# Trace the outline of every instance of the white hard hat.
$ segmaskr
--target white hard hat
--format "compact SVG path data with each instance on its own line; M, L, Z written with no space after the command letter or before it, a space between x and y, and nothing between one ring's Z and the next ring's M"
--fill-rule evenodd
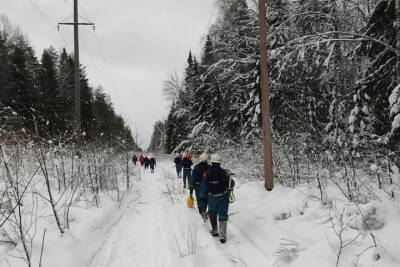
M206 153L204 153L200 155L199 158L201 162L207 162L208 160L208 154Z
M217 152L215 155L214 153L211 157L211 163L217 163L221 164L222 162L222 158Z

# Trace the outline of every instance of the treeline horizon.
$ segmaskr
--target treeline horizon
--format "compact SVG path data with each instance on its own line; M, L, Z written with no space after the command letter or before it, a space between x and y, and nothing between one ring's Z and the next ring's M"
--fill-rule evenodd
M81 99L81 136L75 136L74 125L74 56L63 47L58 52L52 45L43 50L39 60L28 39L19 27L12 24L5 15L1 15L0 24L0 140L4 140L21 135L34 136L47 140L51 140L55 142L74 142L78 137L86 143L95 142L100 142L105 145L115 146L121 144L130 146L134 149L138 149L132 134L131 130L121 115L116 113L110 96L106 94L101 86L94 88L89 85L89 81L84 66L80 65Z

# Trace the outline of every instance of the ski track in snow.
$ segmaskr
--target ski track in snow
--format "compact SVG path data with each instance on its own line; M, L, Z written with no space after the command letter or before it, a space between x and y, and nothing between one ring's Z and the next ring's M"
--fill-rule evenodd
M230 209L231 216L228 226L228 242L221 245L217 238L213 238L209 233L210 225L203 222L196 209L189 209L184 206L188 191L185 195L181 190L182 184L181 180L172 182L179 184L179 189L173 187L174 204L171 200L164 176L166 172L172 179L176 179L169 163L161 163L155 173L146 172L137 186L136 191L143 191L139 198L132 200L124 212L121 218L107 236L102 248L94 257L91 267L166 266L272 266L275 261L273 254L280 236L272 230L276 225L256 216L241 218L239 209L233 205ZM266 239L272 240L273 245L264 244ZM306 242L309 241L304 237L298 237ZM177 195L179 199L175 199Z

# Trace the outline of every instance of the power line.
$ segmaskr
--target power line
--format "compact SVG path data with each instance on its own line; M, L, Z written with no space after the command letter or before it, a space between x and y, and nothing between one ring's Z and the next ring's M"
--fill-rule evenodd
M40 15L50 24L51 24L52 27L57 28L52 22L45 14L45 13L41 11L41 9L32 1L34 0L30 0L30 2Z
M52 27L58 34L64 44L69 51L70 53L71 51L71 49L67 43L65 38L62 34L62 33L58 31L58 28L46 15L33 1L34 0L29 0L30 3L39 14L43 17L45 21L49 23Z
M133 124L133 122L131 118L124 108L123 104L117 90L116 91L115 83L113 79L104 53L100 41L96 32L94 32L95 37L99 51L103 61L108 75L111 83L111 89L113 90L121 104L121 108L122 110L128 118L129 121L132 126Z

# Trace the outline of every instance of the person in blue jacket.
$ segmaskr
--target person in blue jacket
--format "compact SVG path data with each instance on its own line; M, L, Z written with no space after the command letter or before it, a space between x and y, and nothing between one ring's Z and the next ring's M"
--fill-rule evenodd
M208 214L212 228L211 233L214 236L218 236L221 243L226 243L226 236L228 216L229 200L229 193L233 190L235 183L233 179L231 179L229 173L221 167L222 158L218 153L211 156L211 165L202 181L200 191L200 196L203 200L207 198L208 206ZM219 228L218 225L218 220L219 222Z
M151 155L149 161L149 166L152 174L153 172L154 174L154 170L156 165L156 161L153 155Z
M183 178L184 188L186 188L186 184L189 179L190 179L191 173L191 167L193 164L192 160L191 160L189 155L187 154L185 154L183 160L182 159L183 174Z
M191 197L194 189L195 192L197 203L198 208L199 212L205 222L207 219L207 215L206 211L207 207L207 200L200 197L200 186L202 181L210 167L210 166L207 161L208 161L208 156L205 152L199 156L200 161L193 169L192 174L189 180L189 185L190 193Z

